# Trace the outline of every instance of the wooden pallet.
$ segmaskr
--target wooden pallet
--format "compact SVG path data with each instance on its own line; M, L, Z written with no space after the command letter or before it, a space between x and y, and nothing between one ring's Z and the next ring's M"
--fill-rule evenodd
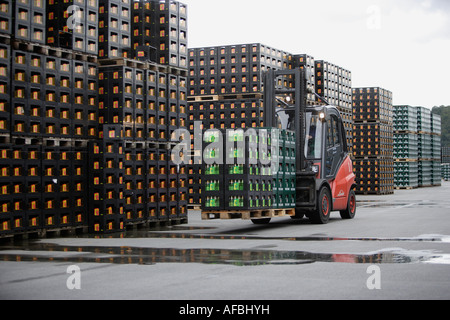
M397 162L417 162L419 161L417 157L416 159L410 158L395 158L394 161Z
M227 211L202 211L202 220L214 220L218 219L225 220L237 219L246 220L259 219L274 218L291 216L295 216L295 209L266 209L262 210L249 210Z
M197 210L197 211L201 210L201 205L199 204L188 204L188 209L193 210Z
M219 95L206 95L204 96L194 96L188 97L188 99L187 100L191 102L202 102L215 101L219 101L220 99Z
M398 187L394 187L395 190L413 190L418 188L419 187L407 186L400 186Z
M110 58L108 59L99 59L98 62L100 66L101 67L122 66L133 68L148 69L148 64L144 62L138 60L134 60L126 58Z

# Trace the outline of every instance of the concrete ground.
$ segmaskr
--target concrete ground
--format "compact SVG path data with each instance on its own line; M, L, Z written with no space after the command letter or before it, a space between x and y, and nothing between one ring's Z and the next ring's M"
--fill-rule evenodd
M388 299L445 300L450 299L450 182L445 182L442 187L398 191L392 196L358 196L358 216L352 221L341 220L338 213L334 213L329 224L322 226L310 224L308 220L293 220L289 217L274 219L270 225L253 225L250 221L234 220L221 220L202 221L198 211L190 211L188 225L170 227L159 230L138 230L115 236L42 239L0 244L0 300L26 299L39 300L107 300L310 300L359 299L370 300Z

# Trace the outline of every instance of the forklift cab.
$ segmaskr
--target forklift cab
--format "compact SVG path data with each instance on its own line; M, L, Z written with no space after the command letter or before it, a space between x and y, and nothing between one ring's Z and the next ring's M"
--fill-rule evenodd
M327 211L340 211L343 218L353 218L356 206L355 196L352 191L355 186L352 162L348 154L348 149L344 126L338 109L333 106L322 106L318 107L307 107L305 114L304 150L306 173L297 178L297 218L305 215L320 223L327 223L329 218ZM288 130L295 131L295 113L291 110L279 110L278 114L279 126ZM311 171L313 176L306 174ZM322 202L327 199L328 203Z
M316 174L319 179L334 179L343 161L348 153L347 140L346 142L345 131L341 117L337 108L330 106L323 106L319 107L309 107L306 109L305 122L305 137L304 152L306 161ZM295 130L294 112L283 112L284 116L279 114L280 121L280 125L288 130Z

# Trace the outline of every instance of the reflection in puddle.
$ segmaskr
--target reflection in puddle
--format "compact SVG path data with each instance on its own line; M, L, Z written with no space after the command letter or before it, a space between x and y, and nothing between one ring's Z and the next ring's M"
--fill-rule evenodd
M186 263L219 264L242 266L275 265L293 265L306 264L318 262L333 263L368 264L399 264L423 262L436 263L440 261L449 262L447 255L441 255L425 251L409 251L400 249L363 254L340 254L314 253L298 251L252 250L208 249L172 249L150 248L118 247L93 247L85 246L81 247L61 246L53 244L44 244L34 243L25 250L13 246L6 250L0 251L0 261L22 261L45 262L132 264L145 265L151 265L159 263Z

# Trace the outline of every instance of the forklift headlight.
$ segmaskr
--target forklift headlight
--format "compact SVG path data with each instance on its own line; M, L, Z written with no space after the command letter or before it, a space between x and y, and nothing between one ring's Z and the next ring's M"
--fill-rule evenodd
M325 113L324 112L320 112L319 116L320 120L324 121L325 119Z
M319 173L319 166L315 165L314 165L310 168L312 168L312 172L316 174Z

